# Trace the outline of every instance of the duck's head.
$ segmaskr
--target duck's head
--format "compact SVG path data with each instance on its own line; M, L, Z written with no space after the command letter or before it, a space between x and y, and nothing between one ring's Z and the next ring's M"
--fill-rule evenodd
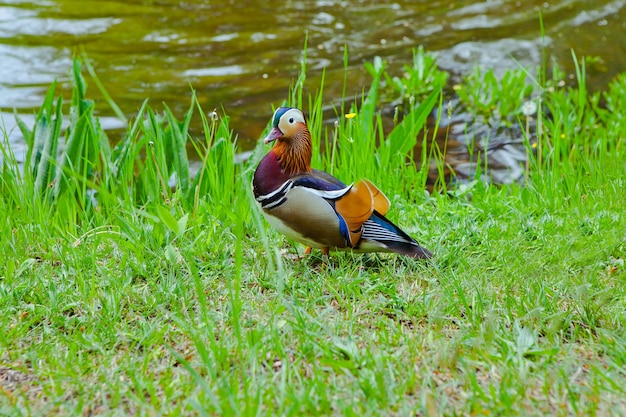
M274 154L280 166L281 170L291 176L299 173L311 171L312 145L310 133L307 127L304 116L301 110L295 108L281 107L275 111L272 121L272 128L268 136L264 139L264 143L276 142L269 154Z
M310 142L310 134L307 127L303 113L298 108L280 107L275 112L272 121L272 128L270 132L264 140L265 144L278 140L280 142L285 142L289 145L296 145L301 141L306 141Z

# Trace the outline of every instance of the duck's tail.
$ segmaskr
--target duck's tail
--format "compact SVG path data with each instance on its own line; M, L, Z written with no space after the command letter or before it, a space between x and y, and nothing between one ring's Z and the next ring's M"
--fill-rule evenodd
M427 249L421 246L418 242L381 214L375 211L372 215L363 225L363 230L361 238L361 246L365 252L369 246L373 247L377 246L387 251L401 254L407 256L420 259L428 259L432 258L432 253Z

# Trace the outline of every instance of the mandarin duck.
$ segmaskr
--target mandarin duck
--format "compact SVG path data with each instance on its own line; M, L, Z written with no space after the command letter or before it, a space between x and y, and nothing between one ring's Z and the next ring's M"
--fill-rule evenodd
M252 185L254 196L268 222L278 231L289 238L307 246L305 253L310 253L311 248L320 248L325 256L329 250L351 250L358 253L375 252L393 252L416 258L431 258L431 252L418 244L415 240L385 217L390 205L389 200L375 185L365 179L349 186L325 172L311 168L312 148L311 136L302 112L297 108L280 107L274 112L271 131L264 140L265 144L275 142L272 148L261 160L254 174Z

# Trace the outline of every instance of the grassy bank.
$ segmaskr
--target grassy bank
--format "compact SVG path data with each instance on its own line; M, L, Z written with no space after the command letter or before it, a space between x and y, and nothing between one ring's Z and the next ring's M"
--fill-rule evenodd
M289 100L307 113L317 149L313 163L348 182L365 176L379 185L392 200L391 217L436 254L432 262L424 263L389 255L367 256L336 254L323 264L320 258L294 259L303 250L281 237L262 221L251 197L250 178L258 160L267 150L260 143L248 162L235 163L236 144L225 115L205 114L194 99L187 114L157 113L146 103L129 123L126 137L112 148L93 113L79 62L73 67L74 93L68 111L51 86L34 127L20 125L30 149L21 165L5 146L0 189L0 396L1 415L443 415L466 414L527 415L613 415L626 413L626 214L626 75L614 80L604 93L588 93L584 83L584 63L579 64L576 85L567 86L558 72L541 78L529 89L518 72L499 82L479 73L467 77L457 90L468 110L492 123L519 123L526 128L527 182L500 187L475 180L449 190L443 177L442 148L433 143L436 127L424 128L433 106L446 118L439 92L446 76L438 71L431 56L419 50L404 79L379 60L367 65L373 81L365 99L336 108L338 123L326 130L322 124L323 86L307 86L318 94L307 97L305 65ZM392 130L384 130L379 109L383 100L399 98L405 111ZM439 168L438 192L427 193L425 187L431 162ZM187 131L191 117L203 118L204 138L190 138ZM202 157L201 169L193 175L187 155L190 145ZM418 140L427 151L416 162L410 157ZM530 100L538 106L537 112L527 115L519 109ZM60 128L65 111L70 128ZM494 100L489 106L476 106L483 100Z

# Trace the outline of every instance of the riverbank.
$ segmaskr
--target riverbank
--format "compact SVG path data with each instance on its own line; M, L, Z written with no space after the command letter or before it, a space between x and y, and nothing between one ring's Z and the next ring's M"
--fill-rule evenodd
M307 82L304 69L289 101L305 110L316 142L315 164L348 182L366 176L387 193L393 205L388 216L435 253L432 262L420 262L389 255L360 256L346 253L300 258L304 249L279 236L262 220L251 197L250 176L266 148L259 143L248 161L235 163L236 148L227 116L204 111L194 99L186 114L156 113L146 103L129 123L127 138L111 149L93 112L79 61L74 65L74 90L68 130L61 129L62 107L51 87L33 129L20 125L29 149L22 166L6 149L0 175L0 329L0 412L4 414L165 415L417 415L484 414L521 415L613 415L626 413L626 342L624 327L626 320L626 149L626 75L615 79L604 94L587 94L583 61L577 61L578 83L571 88L550 76L536 78L535 112L517 107L501 121L519 124L525 156L523 180L502 186L483 180L489 169L477 148L473 177L459 184L449 183L444 151L433 139L438 132L424 129L434 107L440 119L447 116L438 83L427 82L425 91L410 87L405 114L383 138L379 108L379 82L384 76L384 62L377 60L367 65L373 81L365 99L337 109L337 127L323 129L323 87L316 85L307 90L320 92L310 97L302 91ZM470 95L479 102L496 97L477 117L489 118L507 108L502 81L474 83L490 89L474 89L469 81L460 87L488 95ZM192 141L203 165L195 177L188 172L187 131L191 117L202 119L205 137ZM436 167L435 192L425 192L431 165ZM414 164L413 152L418 141L426 151ZM55 164L45 157L60 154Z

